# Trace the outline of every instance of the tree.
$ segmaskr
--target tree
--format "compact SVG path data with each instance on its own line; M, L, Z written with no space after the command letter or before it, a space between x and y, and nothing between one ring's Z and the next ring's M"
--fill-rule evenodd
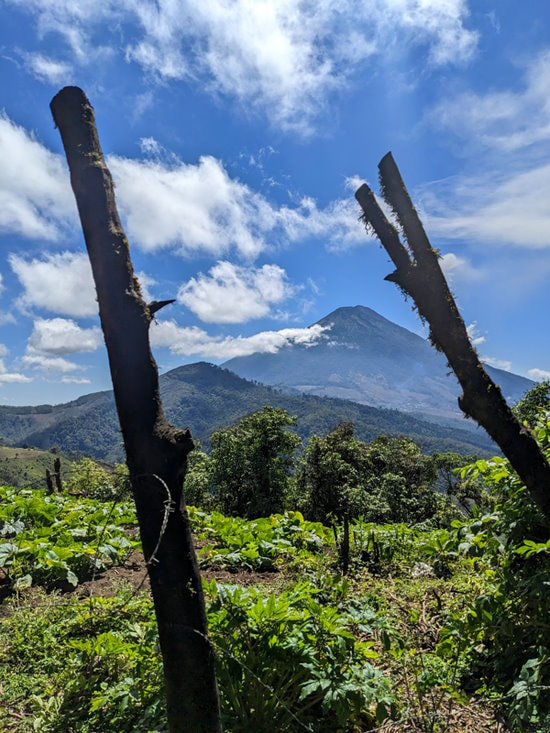
M297 499L305 515L311 520L324 522L333 520L342 521L346 515L351 518L359 516L367 511L367 498L364 485L365 472L366 444L354 438L354 429L352 423L342 423L325 436L312 435L308 443L296 475Z
M437 497L433 487L437 474L432 457L424 455L418 445L408 438L381 436L368 444L355 439L352 424L342 424L325 436L313 436L308 443L297 474L297 486L304 513L309 518L322 522L332 518L342 521L346 516L351 519L361 516L368 521L383 522L417 522L432 517L437 508Z
M190 431L174 428L165 420L160 397L157 367L150 350L149 329L154 311L144 300L131 262L128 243L117 212L112 179L104 160L97 133L93 108L80 88L66 87L54 97L50 105L54 120L61 134L98 297L100 319L108 354L116 406L122 432L144 554L149 573L163 659L168 726L171 733L215 733L221 730L213 648L208 639L204 597L183 492L187 455L193 447Z
M438 253L431 245L392 156L390 152L378 163L383 196L396 216L404 236L405 244L402 243L397 229L386 217L368 185L364 184L357 190L355 195L363 211L363 220L367 228L374 231L397 269L385 278L397 284L404 294L411 296L421 317L429 323L431 343L445 354L463 390L463 394L459 399L459 406L465 414L474 418L497 443L526 486L533 499L550 523L550 465L530 431L523 426L506 403L500 389L489 377L478 357L439 264Z
M397 437L381 436L367 445L365 461L365 491L375 499L373 510L380 506L381 515L368 517L373 521L407 522L412 523L423 521L432 517L437 510L437 497L433 487L437 476L437 470L432 457L423 454L419 446L412 440L406 437Z
M550 410L550 380L545 380L538 383L527 392L513 407L513 412L520 421L525 422L533 429L541 412Z
M186 501L189 504L206 508L211 504L213 498L211 489L210 464L209 456L200 448L200 444L196 441L194 450L189 454L187 470L184 486Z
M267 406L241 419L236 426L222 429L214 433L211 438L210 473L215 499L224 513L252 518L263 516L282 511L289 486L290 477L294 466L295 454L301 439L288 429L296 425L296 417L291 417L285 409Z

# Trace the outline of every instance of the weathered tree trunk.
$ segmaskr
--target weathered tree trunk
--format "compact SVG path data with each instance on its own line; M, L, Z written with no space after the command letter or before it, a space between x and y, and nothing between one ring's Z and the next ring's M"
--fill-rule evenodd
M100 318L107 348L116 403L137 511L144 554L148 567L163 659L169 729L172 733L214 733L221 731L213 649L207 637L207 624L202 586L183 495L183 481L186 470L186 458L193 445L189 430L178 430L165 421L160 398L157 367L150 350L149 329L152 315L142 296L131 262L128 243L121 225L116 207L112 179L104 160L97 133L93 109L82 90L76 87L65 87L50 102L53 118L61 134L97 291Z
M378 165L383 196L396 215L402 229L408 248L402 244L396 229L388 220L379 206L371 189L365 183L358 189L355 195L364 212L364 223L373 229L392 260L397 269L385 278L396 283L404 293L411 296L421 317L428 322L430 329L430 340L436 348L444 353L462 388L463 394L459 399L459 406L465 414L474 418L489 434L499 446L528 489L533 499L550 522L550 466L531 433L517 420L505 401L498 386L489 377L470 342L465 326L438 262L438 252L432 248L392 156L389 152Z

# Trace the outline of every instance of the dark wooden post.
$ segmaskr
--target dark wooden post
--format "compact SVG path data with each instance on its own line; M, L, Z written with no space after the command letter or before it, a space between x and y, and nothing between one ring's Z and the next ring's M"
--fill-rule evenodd
M378 166L383 196L396 215L403 232L406 245L402 244L397 230L387 219L370 188L365 183L358 189L355 195L363 211L363 219L366 225L372 227L397 269L385 278L397 284L404 293L411 296L421 316L430 326L430 340L435 347L444 353L462 388L463 394L459 399L459 406L465 414L474 418L489 434L498 445L529 491L533 499L545 516L550 522L550 466L532 434L516 418L502 396L500 388L489 377L470 342L465 325L440 267L438 252L432 248L391 153L387 153Z
M60 130L96 287L101 322L108 354L116 405L122 432L145 558L148 565L163 660L169 731L173 733L216 733L221 730L213 650L208 638L203 592L183 492L187 455L193 446L189 430L176 429L165 420L160 397L157 367L150 350L149 331L152 314L144 300L131 263L128 243L117 212L111 175L104 160L97 133L93 109L82 90L76 87L66 87L55 96L50 105L55 124Z
M52 478L51 473L48 468L47 470L46 468L46 475L47 493L49 494L53 494L54 492L54 487Z
M62 493L63 490L61 476L61 462L58 456L54 461L54 475L57 493Z

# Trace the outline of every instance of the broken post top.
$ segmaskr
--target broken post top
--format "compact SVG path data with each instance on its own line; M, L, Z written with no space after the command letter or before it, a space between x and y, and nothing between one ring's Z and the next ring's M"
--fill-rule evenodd
M81 131L78 138L81 154L102 155L100 144L95 124L94 109L82 89L75 86L66 86L51 101L50 108L56 127L60 128L62 122L65 133L62 138L66 154L70 143L76 141L71 137L65 140L65 135L69 134L71 130L77 130L80 125L85 124L89 127L89 134L83 137ZM87 145L83 149L83 143Z

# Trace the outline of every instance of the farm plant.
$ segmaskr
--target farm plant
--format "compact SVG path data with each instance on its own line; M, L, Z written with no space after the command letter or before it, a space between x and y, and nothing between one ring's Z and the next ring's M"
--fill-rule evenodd
M131 549L140 546L137 541L127 535L127 526L136 524L135 509L128 503L107 504L102 501L66 495L48 495L45 490L19 489L4 486L0 488L0 570L9 584L17 591L34 584L63 587L64 583L75 588L80 580L89 578L93 573L124 562Z

